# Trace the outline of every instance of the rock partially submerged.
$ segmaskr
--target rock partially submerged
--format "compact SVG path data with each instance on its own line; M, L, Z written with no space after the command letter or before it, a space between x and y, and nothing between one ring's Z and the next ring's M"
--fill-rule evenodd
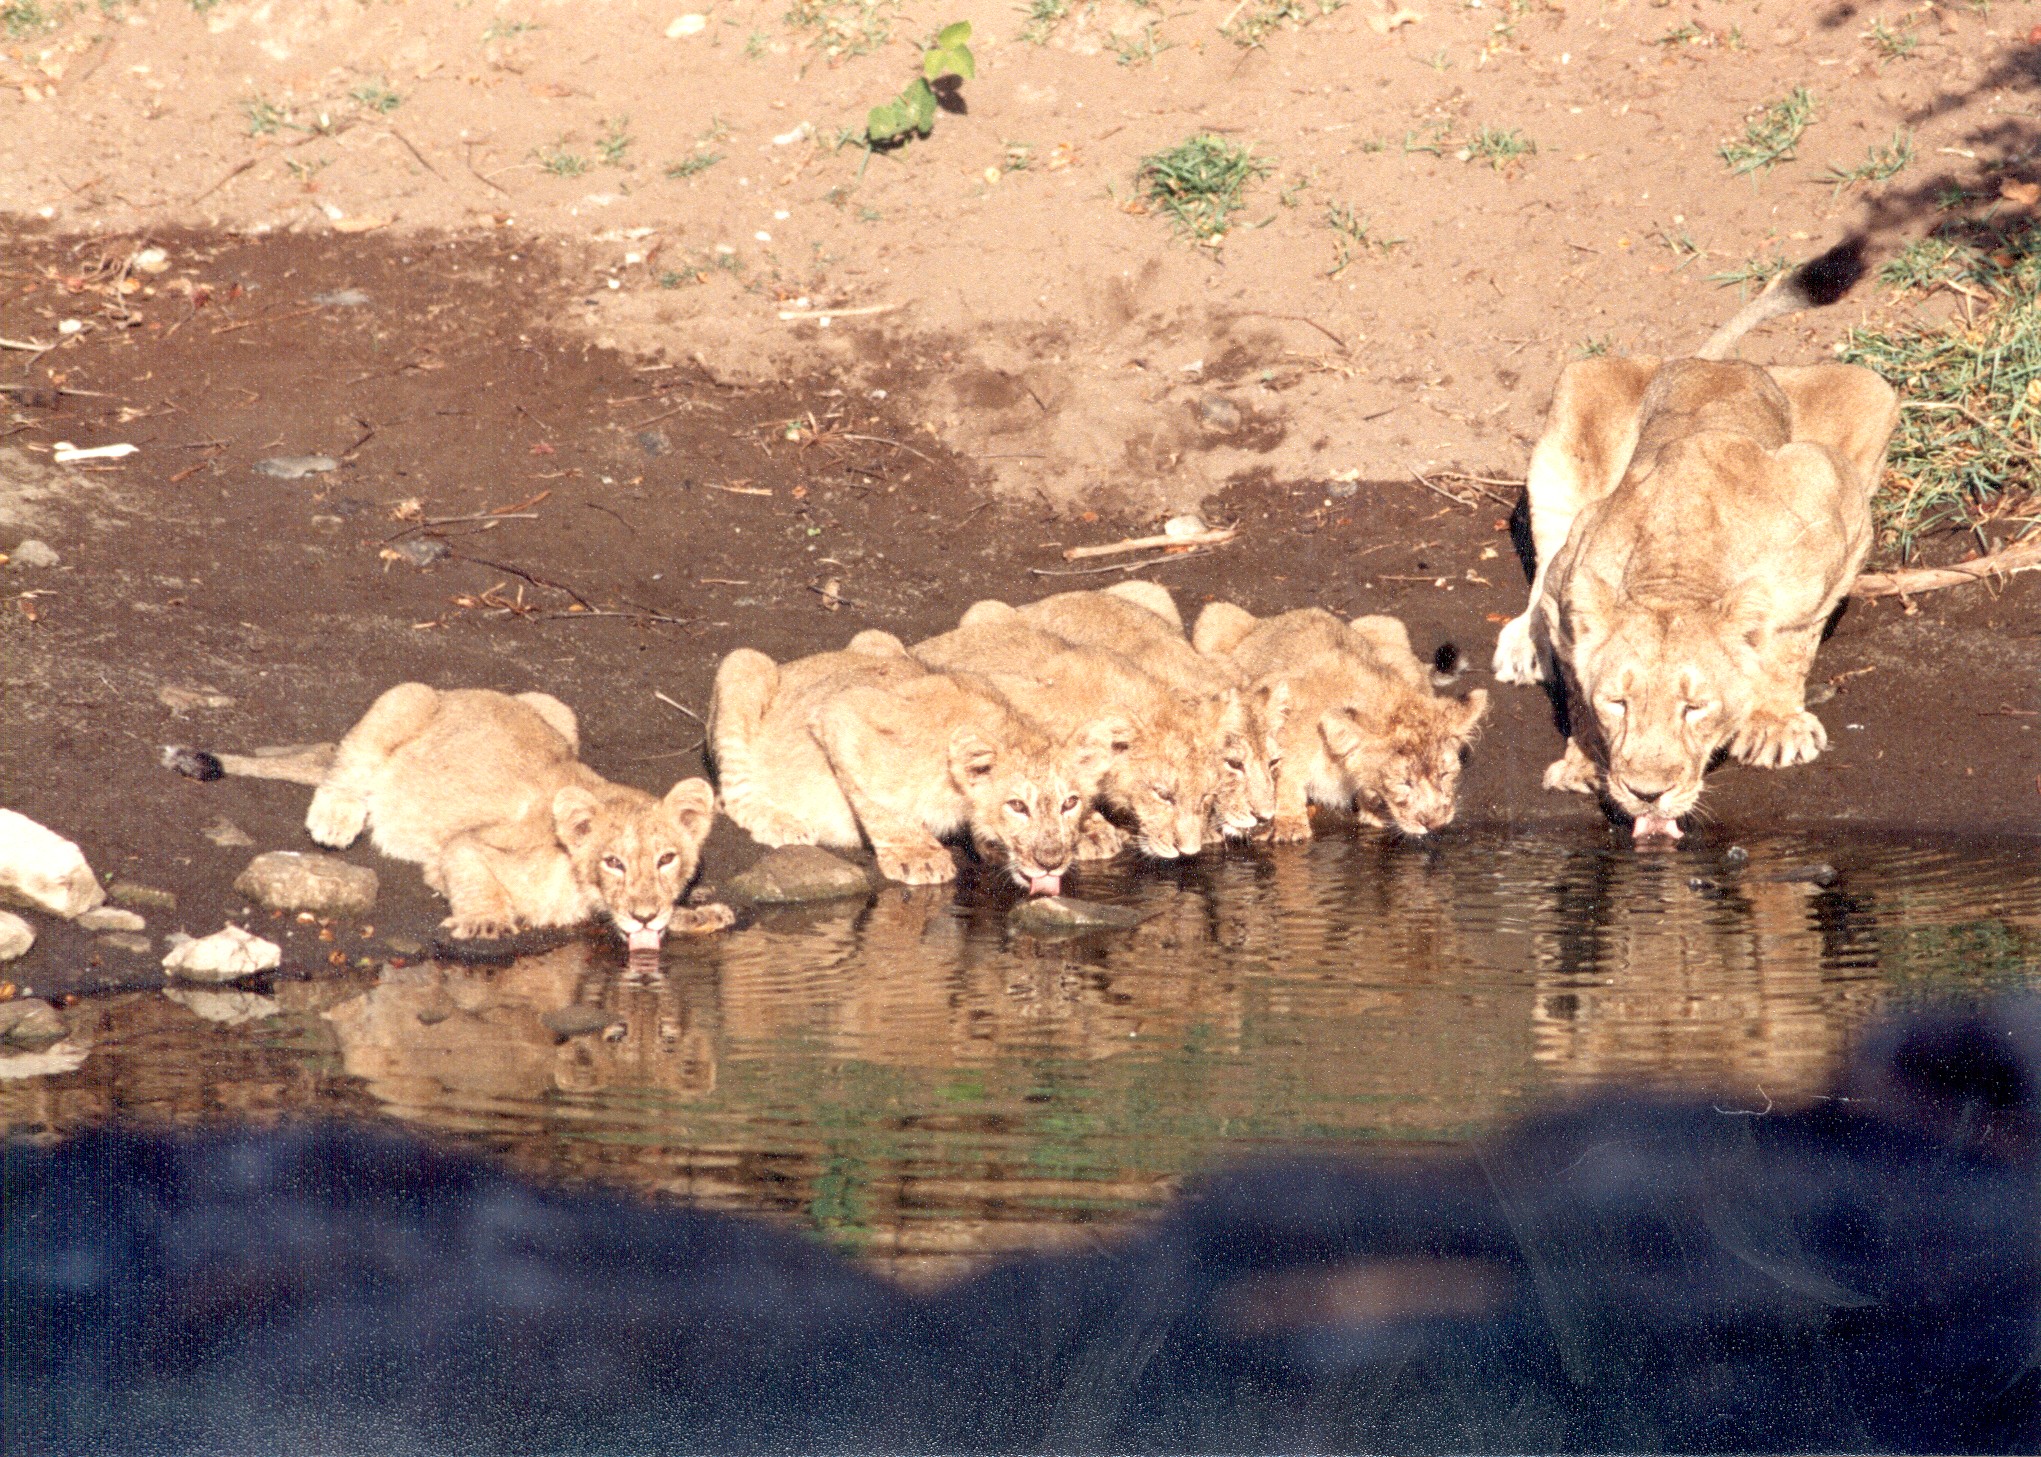
M373 906L380 886L375 871L351 864L337 857L315 852L273 851L256 856L234 883L234 889L272 910L307 911L320 915L339 917L363 915Z
M1092 931L1127 930L1139 925L1147 916L1133 909L1056 895L1029 898L1016 904L1008 914L1008 927L1021 933L1046 938L1074 935Z
M165 971L186 980L209 982L228 982L280 966L281 952L277 945L231 924L207 937L180 941L163 960Z
M76 924L82 929L94 932L112 932L131 933L146 930L146 918L132 911L104 905L80 914L76 919Z
M41 1048L60 1041L66 1036L68 1030L61 1017L50 1003L37 998L19 998L0 1003L0 1045L17 1048Z
M34 928L23 918L10 912L0 911L0 961L9 961L25 955L32 947L36 939Z
M201 1018L222 1025L239 1025L268 1019L281 1015L281 1005L275 998L244 990L207 990L169 986L163 993L166 998L185 1007Z
M864 870L817 846L782 846L771 851L725 884L721 892L732 900L754 904L795 904L869 895L872 882Z
M36 822L12 810L0 809L0 897L15 897L69 919L102 904L106 895L77 845Z

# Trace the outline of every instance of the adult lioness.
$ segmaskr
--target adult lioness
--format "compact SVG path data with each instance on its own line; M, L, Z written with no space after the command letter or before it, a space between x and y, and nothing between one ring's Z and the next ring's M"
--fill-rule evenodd
M1718 748L1756 766L1783 766L1812 760L1826 744L1825 730L1804 704L1804 683L1825 625L1859 570L1873 542L1869 502L1898 413L1895 392L1868 369L1839 365L1764 369L1723 359L1744 331L1770 317L1833 300L1855 278L1854 255L1838 250L1805 265L1730 321L1693 359L1595 358L1570 364L1560 379L1545 433L1534 450L1526 490L1538 563L1528 607L1501 631L1493 665L1503 682L1539 682L1557 662L1572 700L1571 738L1544 778L1547 788L1606 793L1632 819L1636 837L1677 836Z
M1102 590L1059 593L1015 609L998 602L980 602L966 612L962 625L994 621L1007 612L1074 645L1118 653L1192 703L1225 702L1231 693L1239 704L1222 712L1210 750L1218 757L1221 777L1215 827L1228 837L1245 835L1266 824L1275 811L1272 763L1287 707L1280 685L1247 686L1224 659L1202 654L1185 638L1182 619L1168 590L1155 582L1129 581Z
M1226 657L1256 688L1282 687L1291 711L1278 736L1274 817L1267 837L1278 842L1310 839L1309 803L1351 811L1362 824L1391 824L1404 833L1422 837L1454 819L1463 754L1487 705L1486 691L1477 688L1460 699L1434 694L1429 668L1416 657L1403 622L1387 616L1361 617L1347 623L1320 609L1302 609L1260 621L1232 603L1214 602L1201 611L1192 639L1200 653Z
M713 792L702 778L682 779L661 798L607 780L577 760L578 730L573 710L547 694L435 689L409 682L386 691L335 747L313 746L289 756L196 756L213 769L317 784L305 821L313 840L342 849L367 829L381 853L423 865L426 883L450 902L443 929L458 938L495 938L523 929L579 924L599 912L608 916L633 951L656 951L666 931L691 934L726 928L735 919L727 906L677 907L675 901L694 876L713 817Z
M717 670L708 722L724 808L731 818L765 844L817 844L852 848L869 839L883 875L912 885L954 880L957 866L939 838L963 829L980 855L1003 866L1032 894L1056 894L1076 848L1079 820L1092 799L1108 748L1105 733L1091 729L1058 737L1015 711L984 677L926 670L889 634L864 631L847 650L780 664L749 648L728 654Z

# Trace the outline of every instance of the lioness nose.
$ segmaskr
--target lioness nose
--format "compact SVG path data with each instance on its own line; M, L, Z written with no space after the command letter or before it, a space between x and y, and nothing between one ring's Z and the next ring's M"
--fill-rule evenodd
M1647 791L1632 784L1625 784L1631 794L1642 803L1649 804L1656 803L1667 791L1663 788Z

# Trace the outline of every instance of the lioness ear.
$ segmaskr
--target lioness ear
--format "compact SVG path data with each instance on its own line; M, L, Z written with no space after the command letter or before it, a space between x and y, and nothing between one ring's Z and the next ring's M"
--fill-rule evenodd
M1475 688L1458 700L1459 714L1454 736L1464 739L1472 736L1488 705L1488 692L1482 688Z
M554 797L552 808L557 839L571 852L579 849L594 831L596 817L600 806L596 797L587 789L571 785L559 789Z
M972 729L960 729L953 735L948 752L952 773L960 780L982 776L990 773L997 761L997 754L993 747Z
M1343 761L1360 752L1364 745L1357 726L1345 713L1331 712L1323 715L1319 721L1320 733L1334 757Z
M714 793L706 781L700 778L690 778L677 782L664 797L664 804L677 818L685 831L698 842L708 834L713 822L715 807Z

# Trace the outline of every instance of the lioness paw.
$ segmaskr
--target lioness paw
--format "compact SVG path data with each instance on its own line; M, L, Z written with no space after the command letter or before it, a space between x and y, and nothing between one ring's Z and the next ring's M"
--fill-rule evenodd
M667 928L670 933L678 935L694 935L709 934L729 928L736 921L735 912L727 904L711 903L702 906L678 907L673 911Z
M367 823L368 805L363 796L322 786L314 794L306 816L307 831L315 842L329 848L346 848L358 838Z
M1784 767L1813 761L1827 745L1826 729L1815 715L1803 709L1789 714L1755 713L1731 741L1731 752L1742 762L1758 767Z
M800 820L769 807L751 803L744 806L741 818L732 816L756 841L769 847L817 844L817 833L813 828Z
M955 880L957 873L955 861L947 850L938 845L930 849L874 846L875 854L880 873L888 879L908 884L938 884Z
M1290 843L1308 841L1314 836L1308 815L1277 815L1268 826L1265 838L1270 843Z
M1543 681L1545 676L1532 632L1530 612L1526 612L1508 622L1500 631L1493 659L1493 673L1499 681L1518 684L1533 684Z
M1565 754L1548 766L1543 777L1543 786L1546 790L1593 794L1599 790L1600 776L1593 763L1574 741L1569 740Z
M460 940L505 938L515 934L519 928L513 917L486 914L451 915L441 922L441 930L450 938Z
M1124 849L1127 842L1126 833L1102 815L1094 813L1087 816L1079 831L1073 857L1077 860L1093 861L1111 859Z

